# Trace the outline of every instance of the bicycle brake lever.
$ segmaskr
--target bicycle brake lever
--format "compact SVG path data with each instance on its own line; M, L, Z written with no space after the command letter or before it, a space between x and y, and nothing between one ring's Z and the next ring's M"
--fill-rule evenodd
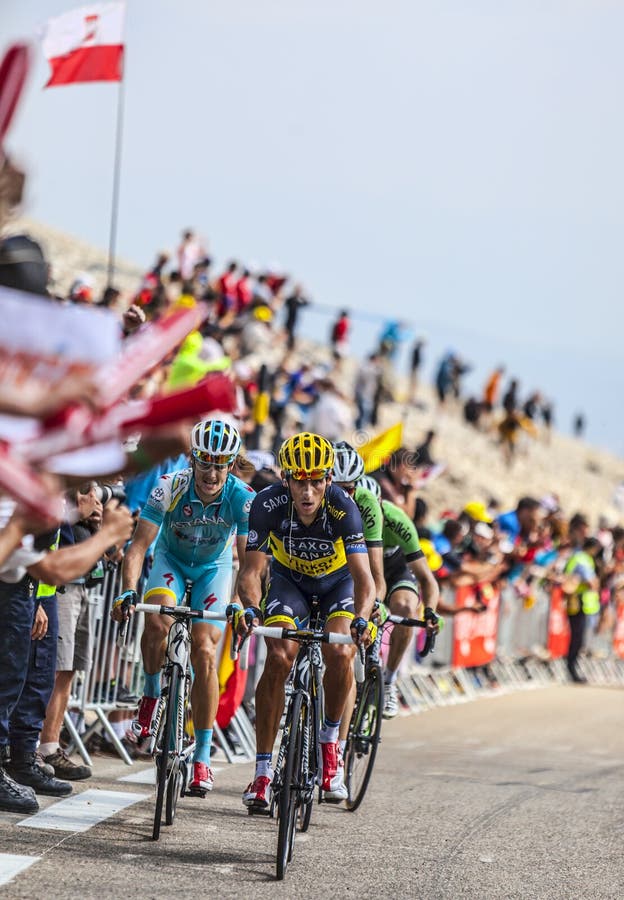
M124 620L119 624L116 641L116 646L121 649L127 645L128 637L128 620Z

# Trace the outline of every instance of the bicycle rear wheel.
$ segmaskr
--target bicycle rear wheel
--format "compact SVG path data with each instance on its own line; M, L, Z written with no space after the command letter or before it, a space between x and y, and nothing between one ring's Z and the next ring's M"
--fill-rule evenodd
M282 880L293 854L300 786L302 777L301 767L304 719L301 693L294 693L291 700L289 722L289 744L283 769L277 804L278 814L278 842L276 864L276 878Z
M170 673L166 709L163 729L161 733L160 746L156 746L157 788L152 840L159 840L163 807L168 784L171 774L169 770L169 753L172 735L175 727L176 703L176 698L178 694L179 678L179 671L177 667L173 666Z
M382 718L384 690L383 685L383 675L380 666L374 664L369 667L354 708L349 730L349 735L345 751L345 771L348 794L346 805L348 810L355 811L361 803L365 795L373 769L380 737Z

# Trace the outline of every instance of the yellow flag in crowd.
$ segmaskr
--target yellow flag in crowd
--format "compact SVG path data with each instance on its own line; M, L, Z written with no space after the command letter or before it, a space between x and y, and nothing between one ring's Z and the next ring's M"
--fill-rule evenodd
M358 451L364 459L366 473L374 471L387 461L391 454L397 450L402 446L403 434L403 422L398 422L363 445L358 448Z

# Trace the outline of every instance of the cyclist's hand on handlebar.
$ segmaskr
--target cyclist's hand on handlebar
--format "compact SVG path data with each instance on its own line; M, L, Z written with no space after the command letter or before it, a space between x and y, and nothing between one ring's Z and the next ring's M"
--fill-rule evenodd
M351 624L351 635L353 640L356 645L366 648L374 641L377 631L376 625L372 622L368 622L362 617L355 617Z
M126 590L113 601L113 606L111 612L111 618L115 621L120 623L126 621L133 615L137 600L137 593L133 590Z
M241 636L245 636L251 634L252 628L260 624L262 620L262 612L256 607L250 607L243 609L237 604L229 604L226 610L226 615L228 619L232 621L233 629Z
M424 613L424 619L426 622L426 630L427 634L437 634L440 629L439 617L436 614L432 608L426 607Z

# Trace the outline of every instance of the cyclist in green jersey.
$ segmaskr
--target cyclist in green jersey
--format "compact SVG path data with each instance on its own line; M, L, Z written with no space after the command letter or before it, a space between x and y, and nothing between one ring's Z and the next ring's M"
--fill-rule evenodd
M334 481L353 497L360 511L372 574L379 597L384 599L392 614L413 618L417 617L420 603L424 604L424 617L428 622L427 628L435 633L438 629L435 613L439 599L439 588L422 551L415 526L403 510L389 501L382 500L379 486L375 479L364 475L364 460L346 441L335 444ZM399 708L396 680L401 661L409 645L412 631L407 627L395 626L392 632L385 670L385 690L384 717L391 718L397 715Z

